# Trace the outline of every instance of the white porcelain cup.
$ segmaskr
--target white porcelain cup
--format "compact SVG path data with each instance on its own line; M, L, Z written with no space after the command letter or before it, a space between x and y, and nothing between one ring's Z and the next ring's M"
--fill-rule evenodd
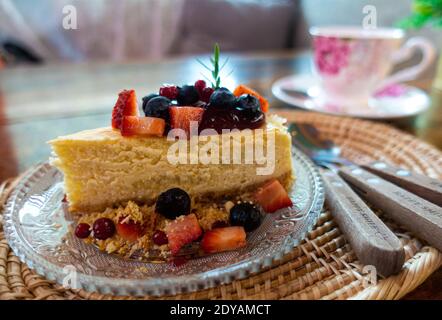
M313 61L314 69L320 83L320 95L326 103L344 106L362 106L367 105L370 98L375 92L389 85L416 79L431 65L437 55L434 47L427 39L420 37L413 37L409 39L402 45L405 34L403 30L394 28L363 29L362 27L342 26L327 26L325 27L311 27L310 32L313 39L313 48L314 56ZM412 57L416 50L421 50L422 58L418 64L389 75L394 65Z

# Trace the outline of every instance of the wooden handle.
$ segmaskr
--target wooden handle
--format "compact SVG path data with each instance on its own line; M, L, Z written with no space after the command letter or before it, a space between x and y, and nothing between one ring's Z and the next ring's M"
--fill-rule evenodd
M354 187L365 198L374 206L381 209L399 223L403 225L420 237L439 250L442 250L442 208L399 187L367 171L356 166L340 168L340 175Z
M335 172L323 170L322 175L324 182L326 193L326 201L334 218L352 246L359 260L366 265L372 265L376 267L377 272L386 277L391 275L400 271L405 260L405 254L401 242L394 234L341 178Z
M407 190L423 198L440 206L442 206L442 181L435 179L413 172L381 162L375 162L368 165L361 166L362 167L387 180L394 183Z

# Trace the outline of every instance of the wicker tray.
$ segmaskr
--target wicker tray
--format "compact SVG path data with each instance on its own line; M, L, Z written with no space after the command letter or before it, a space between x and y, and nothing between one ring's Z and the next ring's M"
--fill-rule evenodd
M381 214L381 217L400 238L404 246L407 260L400 274L384 279L373 279L364 267L360 264L326 208L324 208L315 228L303 243L270 268L249 278L207 290L174 296L162 297L168 299L354 299L398 299L413 290L442 265L442 254L435 249L426 245L407 231L396 225ZM324 137L332 139L342 147L344 156L359 163L364 163L374 160L385 160L437 178L442 178L442 154L434 148L409 135L382 124L346 118L341 118L305 112L281 111L277 112L291 121L313 124L319 128ZM82 291L68 290L37 275L14 256L3 235L2 226L2 217L0 213L0 299L111 299L132 298L109 296ZM0 184L0 210L18 179ZM154 299L147 295L144 299Z

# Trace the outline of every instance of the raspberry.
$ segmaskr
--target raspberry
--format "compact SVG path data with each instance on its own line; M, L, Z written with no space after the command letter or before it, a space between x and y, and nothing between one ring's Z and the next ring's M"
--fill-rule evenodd
M194 86L197 90L201 97L203 91L206 87L206 82L203 80L197 80L194 85Z
M164 85L166 86L162 86L159 90L159 95L167 98L171 100L173 100L177 98L179 92L179 88L177 86L173 85Z

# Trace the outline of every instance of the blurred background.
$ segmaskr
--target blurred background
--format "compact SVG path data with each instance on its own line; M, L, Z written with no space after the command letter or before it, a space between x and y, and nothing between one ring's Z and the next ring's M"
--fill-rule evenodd
M395 0L393 6L391 1L375 0L178 0L128 0L124 1L112 0L39 0L38 2L30 0L0 0L0 39L4 66L23 61L50 63L96 61L125 61L129 59L157 59L173 56L210 52L214 42L220 43L222 50L231 52L264 51L306 47L310 44L307 30L309 26L334 24L345 25L360 25L363 15L361 8L368 4L377 7L377 26L392 26L399 20L409 14L412 0ZM69 12L62 9L66 6L75 6L77 19L77 29L63 29L61 22ZM439 31L428 27L416 32L409 32L409 36L417 34L424 35L433 40L437 48L442 47L442 38Z

